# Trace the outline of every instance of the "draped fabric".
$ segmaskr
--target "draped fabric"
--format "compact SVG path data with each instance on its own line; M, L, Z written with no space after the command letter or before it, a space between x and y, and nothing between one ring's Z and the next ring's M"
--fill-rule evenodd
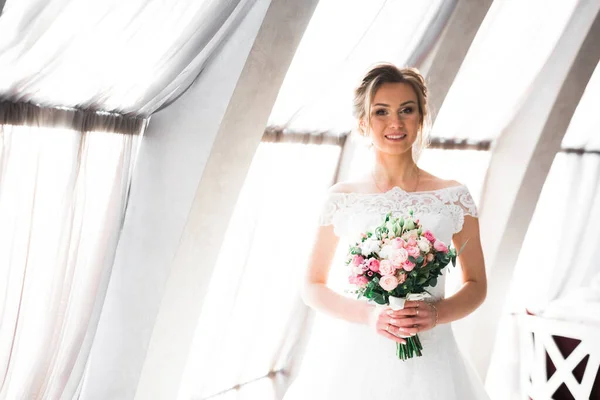
M179 98L193 82L254 4L254 0L216 0L166 2L149 0L88 2L84 0L9 0L3 8L0 25L0 399L71 399L77 396L104 300L127 202L127 195L138 142L151 115Z
M600 155L596 154L579 155L562 153L557 155L535 211L518 261L513 288L513 296L509 296L510 308L516 312L525 308L537 313L543 311L550 302L586 286L590 283L595 275L600 274L600 266L597 261L600 255L597 243L600 232L599 218L600 214ZM543 266L543 273L532 266Z
M600 268L598 246L600 211L600 143L596 128L598 119L597 104L600 93L600 67L597 66L579 103L563 139L562 146L565 151L556 155L537 204L520 252L510 290L506 298L505 314L501 318L497 336L502 339L497 341L488 374L487 387L500 399L519 399L519 353L506 352L506 348L519 348L517 316L527 311L545 317L589 324L600 325Z
M521 107L527 107L522 101L543 66L552 52L579 0L569 0L553 3L550 8L544 0L533 0L524 2L512 1L493 2L466 56L437 117L432 133L432 137L451 138L461 138L473 140L495 140L511 119Z
M594 153L582 155L561 153L556 156L549 175L544 186L521 250L510 290L506 297L506 312L502 317L497 335L502 338L496 345L488 374L487 385L496 398L515 399L519 397L519 352L506 352L507 348L519 349L517 316L527 311L552 318L598 325L600 321L600 284L600 265L598 261L600 254L597 244L600 231L600 156Z
M143 0L90 2L83 0L24 0L10 1L5 6L0 24L0 99L16 103L26 103L148 116L178 98L191 84L248 11L254 0L229 0L179 1L175 3Z
M597 106L600 101L600 64L598 64L595 69L574 114L562 143L562 147L566 149L590 151L600 152L600 135L597 128L600 123L600 113L597 112Z
M33 119L26 125L0 124L0 400L74 398L82 375L104 297L126 204L126 199L137 139L137 135L75 130L71 128L38 126ZM78 124L61 116L66 125Z
M360 76L373 64L384 61L392 62L402 66L409 62L418 62L431 50L448 20L455 5L454 1L427 0L416 2L401 0L388 1L380 0L365 2L346 2L342 8L336 0L321 0L309 25L288 72L269 120L269 125L282 126L292 131L329 132L341 135L347 133L354 125L352 114L352 91Z
M253 397L244 389L239 392L239 399L270 398L266 393L274 389L281 397L296 354L295 349L302 346L303 335L309 315L307 308L300 299L298 290L317 225L320 202L314 194L324 192L333 180L341 146L277 142L260 144L232 216L203 308L186 374L182 398L220 399L234 397L238 385L256 381L268 376L275 387L262 385L265 391ZM247 390L253 394L252 384Z
M46 127L72 130L82 132L109 132L129 134L138 134L142 132L147 123L147 119L136 117L129 117L113 113L106 113L69 109L42 107L26 103L22 103L0 102L0 124L5 125Z

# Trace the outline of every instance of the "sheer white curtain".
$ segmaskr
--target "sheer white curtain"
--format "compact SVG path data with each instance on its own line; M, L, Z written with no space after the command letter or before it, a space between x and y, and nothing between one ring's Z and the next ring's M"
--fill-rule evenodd
M90 2L85 0L7 0L0 19L0 276L0 400L75 398L85 366L103 302L126 204L126 197L137 139L146 122L141 118L127 118L122 115L148 116L173 102L190 86L251 8L255 0L183 0L175 3L147 0ZM77 110L103 110L99 114ZM107 110L121 115L106 115Z
M559 153L556 157L542 191L522 247L516 267L511 288L506 298L507 302L506 311L502 317L498 332L499 339L495 347L486 384L494 399L520 399L519 386L518 328L515 314L522 314L527 310L541 315L554 300L582 292L600 272L598 240L600 231L600 155L591 153L582 155ZM598 310L600 305L581 302L562 316L568 320L590 323L593 319L600 324L600 317L592 310Z
M407 0L381 0L346 2L341 6L338 0L320 0L284 81L269 121L269 125L283 126L294 131L335 132L343 135L355 125L351 112L353 96L352 92L361 77L372 64L385 61L404 65L409 59L419 59L435 39L431 32L437 33L444 27L450 14L447 9L453 7L453 2L434 0L411 1Z
M589 284L594 275L600 273L598 240L600 233L600 154L588 154L582 155L561 153L556 157L530 224L516 268L512 293L508 298L510 310L521 312L526 308L535 313L543 311L551 301Z
M341 146L291 143L262 143L255 156L229 225L204 305L179 399L274 399L285 380L293 350L302 336L307 316L307 309L299 298L299 288L317 225L322 198L334 178ZM270 374L270 378L259 379ZM248 385L242 384L257 381Z
M432 136L444 138L467 138L473 140L486 140L495 139L502 131L522 104L522 100L554 48L579 1L575 0L566 0L552 3L551 8L545 0L530 0L528 1L497 1L493 2L466 56L435 121Z
M500 399L519 398L518 352L507 352L506 348L516 348L518 342L516 314L523 313L526 309L537 314L546 315L551 311L552 317L587 323L599 323L600 289L592 287L600 281L600 254L597 244L600 233L600 172L600 137L597 133L598 114L596 110L600 93L600 67L596 67L570 123L561 146L574 152L557 154L542 191L523 244L517 263L510 291L507 296L507 304L499 326L498 337L502 338L494 350L487 381L488 389Z
M0 126L0 400L74 398L82 375L100 311L123 217L137 135L101 132L84 132L65 127L58 128L5 124Z
M246 14L255 0L180 0L176 2L141 0L109 0L94 2L83 0L7 0L0 23L0 98L14 102L29 102L46 106L75 107L147 116L174 100L187 89Z

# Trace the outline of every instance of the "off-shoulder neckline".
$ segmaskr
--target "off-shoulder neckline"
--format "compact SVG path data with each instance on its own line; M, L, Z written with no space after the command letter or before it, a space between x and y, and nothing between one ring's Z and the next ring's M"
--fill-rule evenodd
M398 186L394 186L388 190L383 192L338 192L332 193L335 195L348 195L371 196L384 195L392 193L397 192L410 195L429 194L447 191L460 189L461 188L466 188L465 184L461 184L433 190L421 191L412 191L414 192L407 191Z

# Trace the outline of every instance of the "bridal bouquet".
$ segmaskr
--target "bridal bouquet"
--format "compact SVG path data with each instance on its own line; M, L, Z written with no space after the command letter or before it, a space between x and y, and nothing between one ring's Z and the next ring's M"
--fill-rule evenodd
M457 254L456 250L439 240L428 230L423 231L420 221L414 218L413 212L409 211L409 215L393 218L391 213L386 215L384 222L373 230L363 233L360 240L350 246L347 263L350 270L349 282L359 288L354 293L382 305L389 305L394 309L403 309L405 300L422 300L429 296L426 288L436 286L438 277L442 274L442 270L451 262L455 266ZM406 338L406 344L397 343L397 356L402 360L422 355L423 347L417 334Z

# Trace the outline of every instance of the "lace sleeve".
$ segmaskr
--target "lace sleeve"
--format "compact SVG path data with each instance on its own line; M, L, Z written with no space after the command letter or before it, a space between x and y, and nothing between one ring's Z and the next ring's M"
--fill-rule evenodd
M462 210L464 216L468 215L473 217L478 218L478 211L475 203L471 194L466 186L461 186L458 192L458 196L455 202L455 204L459 206Z
M321 210L319 218L319 225L323 226L332 225L336 214L343 206L344 193L336 193L328 192L325 197Z

